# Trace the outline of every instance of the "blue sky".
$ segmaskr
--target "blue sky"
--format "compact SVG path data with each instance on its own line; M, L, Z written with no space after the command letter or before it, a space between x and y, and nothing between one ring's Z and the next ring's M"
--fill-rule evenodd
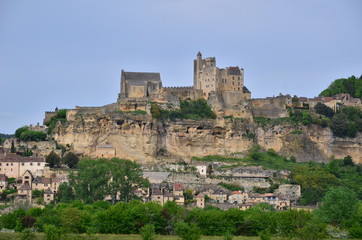
M193 60L199 50L206 57L216 57L218 67L237 66L245 68L245 84L252 92L252 97L263 97L276 95L280 93L311 97L317 95L335 79L353 75L360 76L362 72L362 1L358 0L212 0L64 0L60 1L38 0L0 0L0 133L12 133L19 127L43 121L44 111L58 108L73 108L77 106L98 106L115 102L119 91L120 70L160 72L164 86L190 86L193 82Z

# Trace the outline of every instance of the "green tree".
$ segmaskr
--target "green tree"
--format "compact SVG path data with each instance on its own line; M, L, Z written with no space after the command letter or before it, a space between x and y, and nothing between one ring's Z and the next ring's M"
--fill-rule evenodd
M334 135L338 137L343 137L347 136L348 128L349 128L348 123L348 121L346 115L343 113L338 113L340 114L335 114L331 121L331 130L332 130Z
M99 200L103 200L106 195L111 195L113 205L116 201L118 195L121 201L127 202L136 198L135 191L136 189L145 187L149 184L147 180L143 178L142 171L139 164L136 163L129 160L114 158L111 159L100 159L96 160L90 159L85 159L79 162L78 166L79 170L77 175L71 174L69 185L73 190L74 188L75 198L83 200L87 202L91 202Z
M29 127L28 126L24 126L19 128L15 131L15 137L19 139L20 139L21 134L26 131L29 131Z
M331 187L328 191L323 198L322 204L318 211L316 209L316 215L321 219L327 223L338 224L344 225L349 221L353 220L358 212L358 208L359 204L358 200L354 192L349 189L345 187Z
M16 151L15 144L14 146L14 142L12 139L11 146L11 153L15 153Z
M327 168L323 168L319 166L313 165L301 165L303 166L298 166L293 169L291 176L293 181L301 186L302 190L302 197L299 202L304 205L315 204L320 201L325 193L329 187L337 185L339 182L335 175L329 172Z
M329 118L332 118L334 114L334 113L333 109L329 107L322 103L318 102L314 108L315 111L319 114L321 114Z
M356 76L350 76L352 77L338 79L332 82L328 88L324 90L320 93L320 96L332 96L337 94L346 93L350 94L352 97L361 98L362 98L362 81L361 77L359 78L354 77Z
M349 155L345 157L344 157L343 161L343 165L346 166L354 166L354 163L351 156Z
M43 132L39 131L34 131L28 130L23 132L22 132L20 136L20 140L25 141L42 141L46 140L47 134Z
M68 152L63 158L63 163L66 165L70 168L77 168L79 160L78 156L75 154L71 152Z
M59 156L53 151L51 151L46 157L46 161L49 165L49 167L54 168L54 167L58 167L60 166L60 162L61 160Z

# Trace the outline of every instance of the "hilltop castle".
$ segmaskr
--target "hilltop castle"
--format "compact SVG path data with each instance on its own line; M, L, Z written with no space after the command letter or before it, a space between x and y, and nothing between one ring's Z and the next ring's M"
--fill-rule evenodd
M120 95L117 102L119 110L127 111L138 110L147 110L150 101L157 103L163 108L168 109L174 109L179 107L179 100L189 99L194 100L201 98L208 100L213 109L218 113L224 115L228 108L233 107L233 114L236 109L244 108L240 113L245 113L245 107L239 107L240 103L251 98L251 92L244 86L244 69L237 67L217 68L215 57L203 59L200 51L194 61L194 87L162 87L162 81L159 73L131 72L121 71ZM247 111L249 116L251 114Z

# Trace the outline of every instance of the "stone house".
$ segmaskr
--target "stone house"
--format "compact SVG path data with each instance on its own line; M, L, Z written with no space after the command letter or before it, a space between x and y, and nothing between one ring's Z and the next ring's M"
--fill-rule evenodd
M204 163L196 163L194 164L196 168L198 173L202 176L206 176L207 174L207 165Z
M278 195L277 195L273 193L264 193L266 194L262 194L260 195L261 199L261 202L265 202L274 206L276 206L278 199Z
M13 153L8 153L0 158L0 174L4 174L8 177L19 178L24 172L28 170L29 171L34 175L36 176L41 175L44 173L44 168L46 163L44 158L42 157L26 157L18 156L17 154Z
M215 186L217 187L211 187L207 190L203 192L202 193L209 196L212 201L222 203L227 201L228 199L228 195L230 192L230 191L224 188Z
M54 200L54 192L48 187L44 193L44 202L45 204L49 204L50 202Z
M239 203L237 204L246 203L248 200L248 194L247 192L237 191L232 191L228 198L229 202L232 203Z
M196 201L196 206L199 208L204 208L205 206L205 198L204 194L200 193L195 197Z
M247 202L246 203L238 204L239 208L239 210L247 210L249 209L257 203Z
M175 183L173 186L173 194L174 202L175 200L176 204L181 205L181 206L185 204L184 191L184 185L180 183Z
M274 206L276 210L286 210L290 209L291 205L291 201L287 197L279 196L278 200L276 202L275 206Z
M45 190L51 187L52 187L52 179L50 178L40 177L38 176L34 178L32 186L33 190L41 190L39 191Z

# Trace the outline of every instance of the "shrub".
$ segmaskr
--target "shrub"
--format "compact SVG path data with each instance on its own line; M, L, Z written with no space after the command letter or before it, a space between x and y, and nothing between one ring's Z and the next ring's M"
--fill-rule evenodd
M143 240L154 240L155 238L155 229L154 225L150 224L147 224L141 228L140 231L141 236Z
M178 222L176 225L175 230L176 234L183 240L197 240L201 238L201 233L199 228L193 224L191 226L188 224L184 222Z
M60 240L63 235L63 233L62 229L53 225L44 225L45 237L46 240Z
M21 240L33 240L37 238L35 234L32 230L32 229L27 228L23 230L21 234Z

